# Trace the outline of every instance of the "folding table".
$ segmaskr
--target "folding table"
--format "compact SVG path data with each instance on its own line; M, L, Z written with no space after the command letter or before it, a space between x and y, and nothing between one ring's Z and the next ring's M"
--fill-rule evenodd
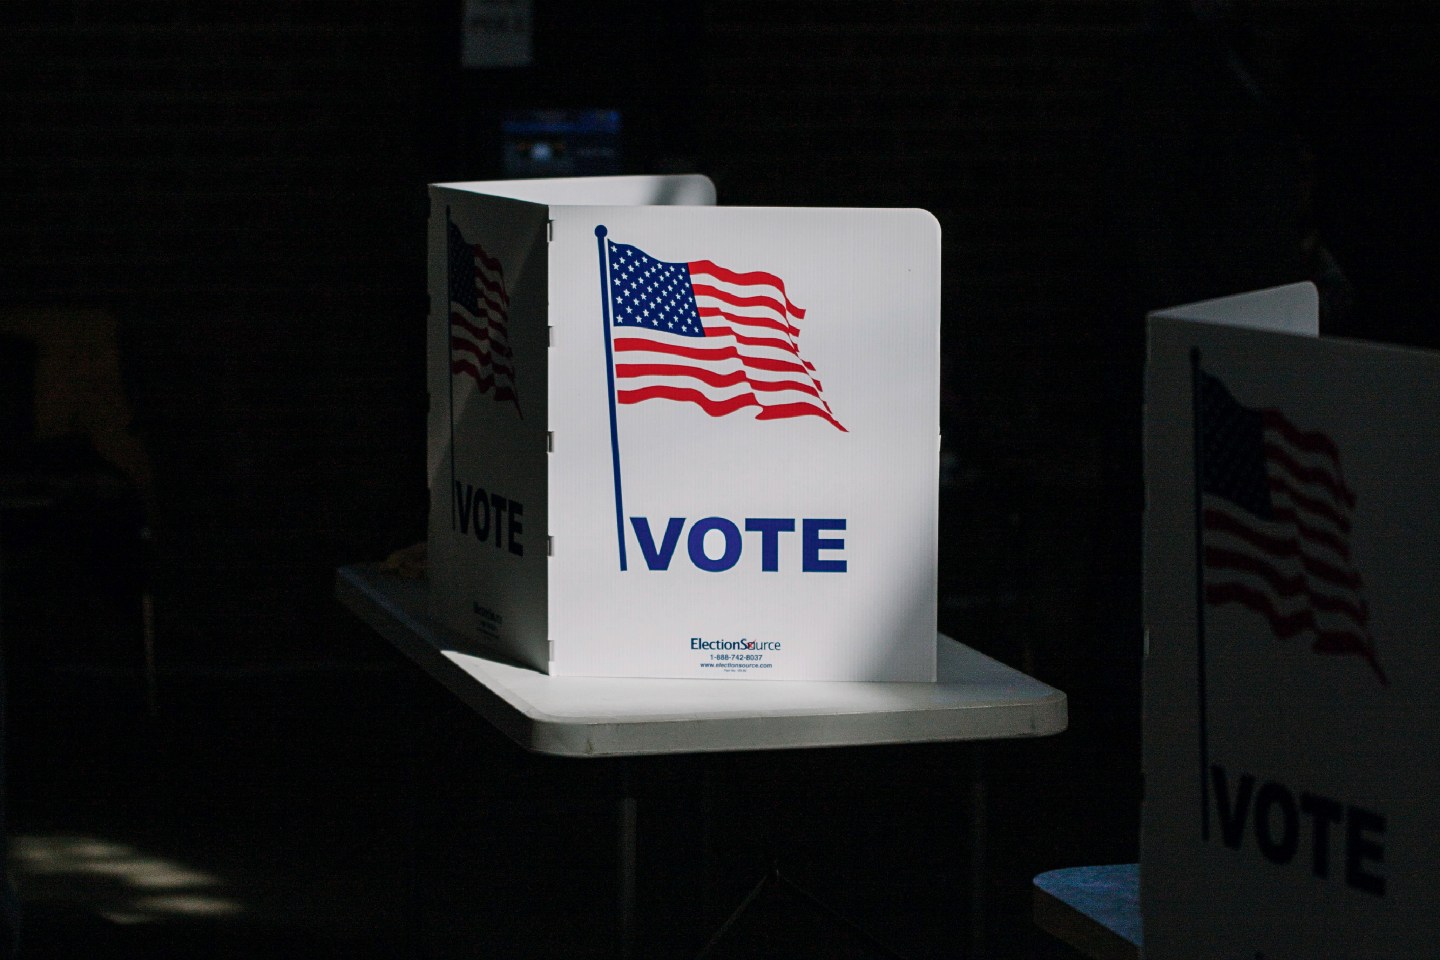
M406 579L381 571L377 565L355 565L337 571L336 590L340 602L517 745L538 753L571 757L612 757L986 740L1045 736L1063 731L1068 723L1066 694L940 634L938 638L939 680L935 683L834 682L556 677L478 654L468 642L436 623L429 615L429 583L422 578ZM635 800L628 796L621 801L620 823L623 858L620 883L622 954L633 948Z

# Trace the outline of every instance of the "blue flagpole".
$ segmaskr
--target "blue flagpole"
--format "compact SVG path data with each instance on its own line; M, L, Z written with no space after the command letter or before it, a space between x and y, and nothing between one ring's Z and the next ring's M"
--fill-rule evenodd
M606 246L607 227L598 224L594 231L597 238L602 298L602 314L604 325L604 338L611 438L612 464L614 483L617 535L620 568L622 572L627 570L626 547L623 519L622 486L618 438L612 341L611 301Z
M450 234L451 229L450 208L447 204L446 212L447 280L447 329L446 358L447 380L449 387L450 467L451 479L450 488L452 531L456 528L457 524L454 409L453 366L453 320L454 312L448 306L448 300L453 283L451 272L453 268L453 257L450 247L452 240Z
M1204 486L1202 386L1201 354L1198 348L1191 348L1190 355L1192 382L1192 419L1193 441L1195 567L1196 571L1197 663L1198 735L1201 799L1201 839L1208 842L1210 835L1211 794L1209 781L1208 744L1208 712L1207 695L1203 527L1203 492Z

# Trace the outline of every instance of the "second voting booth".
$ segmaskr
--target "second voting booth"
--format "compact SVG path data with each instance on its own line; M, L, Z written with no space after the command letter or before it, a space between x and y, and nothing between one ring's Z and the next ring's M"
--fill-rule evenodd
M1316 336L1315 290L1301 285L1162 312L1150 319L1145 424L1147 518L1145 535L1144 802L1141 879L1145 956L1156 958L1432 958L1440 939L1440 772L1433 749L1440 736L1440 565L1435 561L1440 484L1440 357L1433 353Z
M429 381L430 567L439 618L478 646L553 675L933 681L936 675L936 557L939 438L939 228L921 209L720 208L706 177L674 176L442 184L431 187Z

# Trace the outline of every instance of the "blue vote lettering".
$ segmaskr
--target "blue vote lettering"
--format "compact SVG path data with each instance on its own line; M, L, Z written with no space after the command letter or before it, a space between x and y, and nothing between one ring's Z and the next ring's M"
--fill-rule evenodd
M1300 791L1276 781L1258 782L1256 775L1247 772L1234 779L1224 766L1212 763L1210 771L1221 842L1231 850L1243 851L1247 834L1253 831L1257 851L1271 863L1284 868L1294 862L1308 839L1310 857L1300 857L1316 878L1329 879L1335 872L1347 887L1379 897L1386 897L1387 879L1384 873L1386 816L1382 813L1308 791ZM1332 860L1343 860L1343 871L1332 871ZM1302 815L1310 820L1308 831L1302 821ZM1332 826L1338 836L1332 840Z
M808 573L843 573L848 571L848 560L836 555L845 550L846 540L834 533L846 531L847 521L843 518L814 518L752 517L739 522L720 516L708 516L690 523L684 554L696 569L716 573L740 567L747 539L744 534L759 534L759 569L763 572L778 572L781 567L781 536L800 530L800 571ZM688 519L679 517L668 518L658 544L649 517L631 516L630 523L647 569L666 572L674 559Z
M657 549L647 517L631 517L631 522L643 556L649 569L654 570L668 570L684 522L684 518L670 518L667 523L661 544Z
M523 504L503 496L457 480L454 484L454 495L457 526L461 535L471 531L481 543L489 540L493 529L493 545L517 556L524 556L523 544L519 538L523 531Z
M738 561L742 549L740 532L737 526L729 520L721 517L707 517L692 525L688 539L688 550L691 561L698 568L712 572L720 572L732 568ZM723 538L724 548L720 558L712 559L705 551L705 536L713 530L720 532Z
M747 518L745 522L746 532L761 532L761 570L767 572L778 571L779 537L780 532L792 532L795 528L795 520L788 518Z
M847 563L844 559L820 558L821 551L837 551L844 548L844 539L820 536L823 531L834 530L845 530L847 521L843 518L829 519L812 519L808 518L803 521L802 543L803 551L803 560L802 569L806 572L846 572Z

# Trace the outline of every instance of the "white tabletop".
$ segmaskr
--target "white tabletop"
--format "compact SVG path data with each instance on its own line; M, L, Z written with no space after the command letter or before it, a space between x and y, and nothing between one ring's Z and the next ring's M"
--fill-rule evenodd
M523 748L547 754L594 757L995 739L1049 735L1065 730L1068 718L1065 694L942 635L938 636L938 683L849 682L551 677L531 669L459 651L470 644L430 619L429 581L401 578L369 566L349 566L337 572L337 597L343 604Z

